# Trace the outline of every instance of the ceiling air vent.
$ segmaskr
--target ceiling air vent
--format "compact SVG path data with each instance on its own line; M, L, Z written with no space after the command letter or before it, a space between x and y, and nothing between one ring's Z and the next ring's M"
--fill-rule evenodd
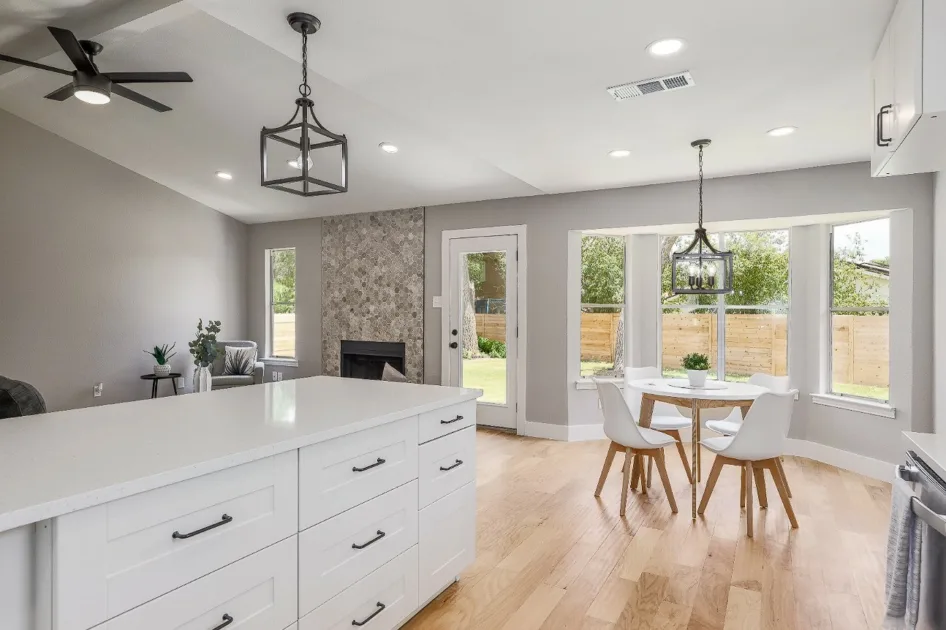
M616 101L622 101L649 94L681 89L693 86L694 82L691 75L688 71L671 75L623 84L606 88Z

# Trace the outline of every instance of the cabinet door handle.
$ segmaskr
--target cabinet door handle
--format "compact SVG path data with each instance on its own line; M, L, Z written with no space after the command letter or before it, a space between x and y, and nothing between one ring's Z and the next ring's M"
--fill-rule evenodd
M893 139L884 137L883 128L884 130L884 116L892 111L893 107L892 104L881 107L877 115L877 145L881 147L886 147L890 145Z
M369 546L378 541L386 536L385 532L381 530L377 530L377 535L370 540L362 544L353 543L352 546L353 549L361 550Z
M226 627L230 625L234 621L233 617L225 613L222 618L223 622L212 629L213 630L221 630Z
M442 471L448 471L454 469L463 464L463 461L459 459L456 459L454 464L450 465L451 466L445 467L441 466L440 469Z
M383 603L379 602L376 605L377 609L370 615L361 621L352 620L352 625L355 626L360 627L365 625L384 610L386 606Z
M376 462L363 468L355 467L352 468L353 472L363 472L371 469L386 463L386 460L378 457Z
M445 425L455 423L455 422L463 420L465 418L461 415L457 415L454 419L448 420L441 420L440 423Z
M187 539L206 532L231 522L233 521L233 517L226 514L223 514L220 521L185 534L182 534L178 531L173 532L172 537L174 539Z

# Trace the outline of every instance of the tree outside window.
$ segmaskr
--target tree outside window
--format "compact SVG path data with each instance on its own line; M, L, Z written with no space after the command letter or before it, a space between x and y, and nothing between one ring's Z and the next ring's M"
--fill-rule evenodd
M290 248L269 250L270 287L269 306L269 356L275 358L296 358L296 249Z
M624 367L625 238L621 237L582 235L581 248L581 376L622 376Z

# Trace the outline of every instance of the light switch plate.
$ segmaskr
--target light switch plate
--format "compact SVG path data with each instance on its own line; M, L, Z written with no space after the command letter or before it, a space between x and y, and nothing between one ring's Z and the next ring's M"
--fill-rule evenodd
M433 296L432 301L432 306L435 308L442 308L442 296Z
M95 383L93 387L93 397L101 397L103 393L104 384L100 382L101 383Z

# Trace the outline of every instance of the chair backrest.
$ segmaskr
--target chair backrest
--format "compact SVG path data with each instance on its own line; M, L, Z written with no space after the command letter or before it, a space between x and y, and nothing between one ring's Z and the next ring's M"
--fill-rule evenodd
M739 431L729 446L719 454L736 459L754 461L776 457L783 454L792 416L795 392L789 391L784 393L768 392L758 397L753 403Z
M635 419L639 422L642 392L628 386L631 381L654 378L655 379L661 379L662 375L659 369L655 366L646 366L648 367L630 368L625 368L624 378L625 388L625 398L630 409ZM663 416L680 416L681 414L676 406L661 402L656 402L653 414ZM689 417L689 409L683 417Z
M212 376L219 376L223 374L225 366L226 347L243 348L257 348L257 343L253 341L236 340L232 341L225 341L217 340L216 345L218 352L217 356L211 366L211 372Z
M789 378L786 376L777 376L761 373L754 373L749 380L750 384L766 388L773 392L782 393L789 391Z
M604 417L604 433L613 441L626 447L637 448L650 448L649 444L645 441L625 399L624 395L615 383L599 379L595 379L596 386Z
M37 389L30 384L0 376L0 419L45 413L47 411L44 399Z

